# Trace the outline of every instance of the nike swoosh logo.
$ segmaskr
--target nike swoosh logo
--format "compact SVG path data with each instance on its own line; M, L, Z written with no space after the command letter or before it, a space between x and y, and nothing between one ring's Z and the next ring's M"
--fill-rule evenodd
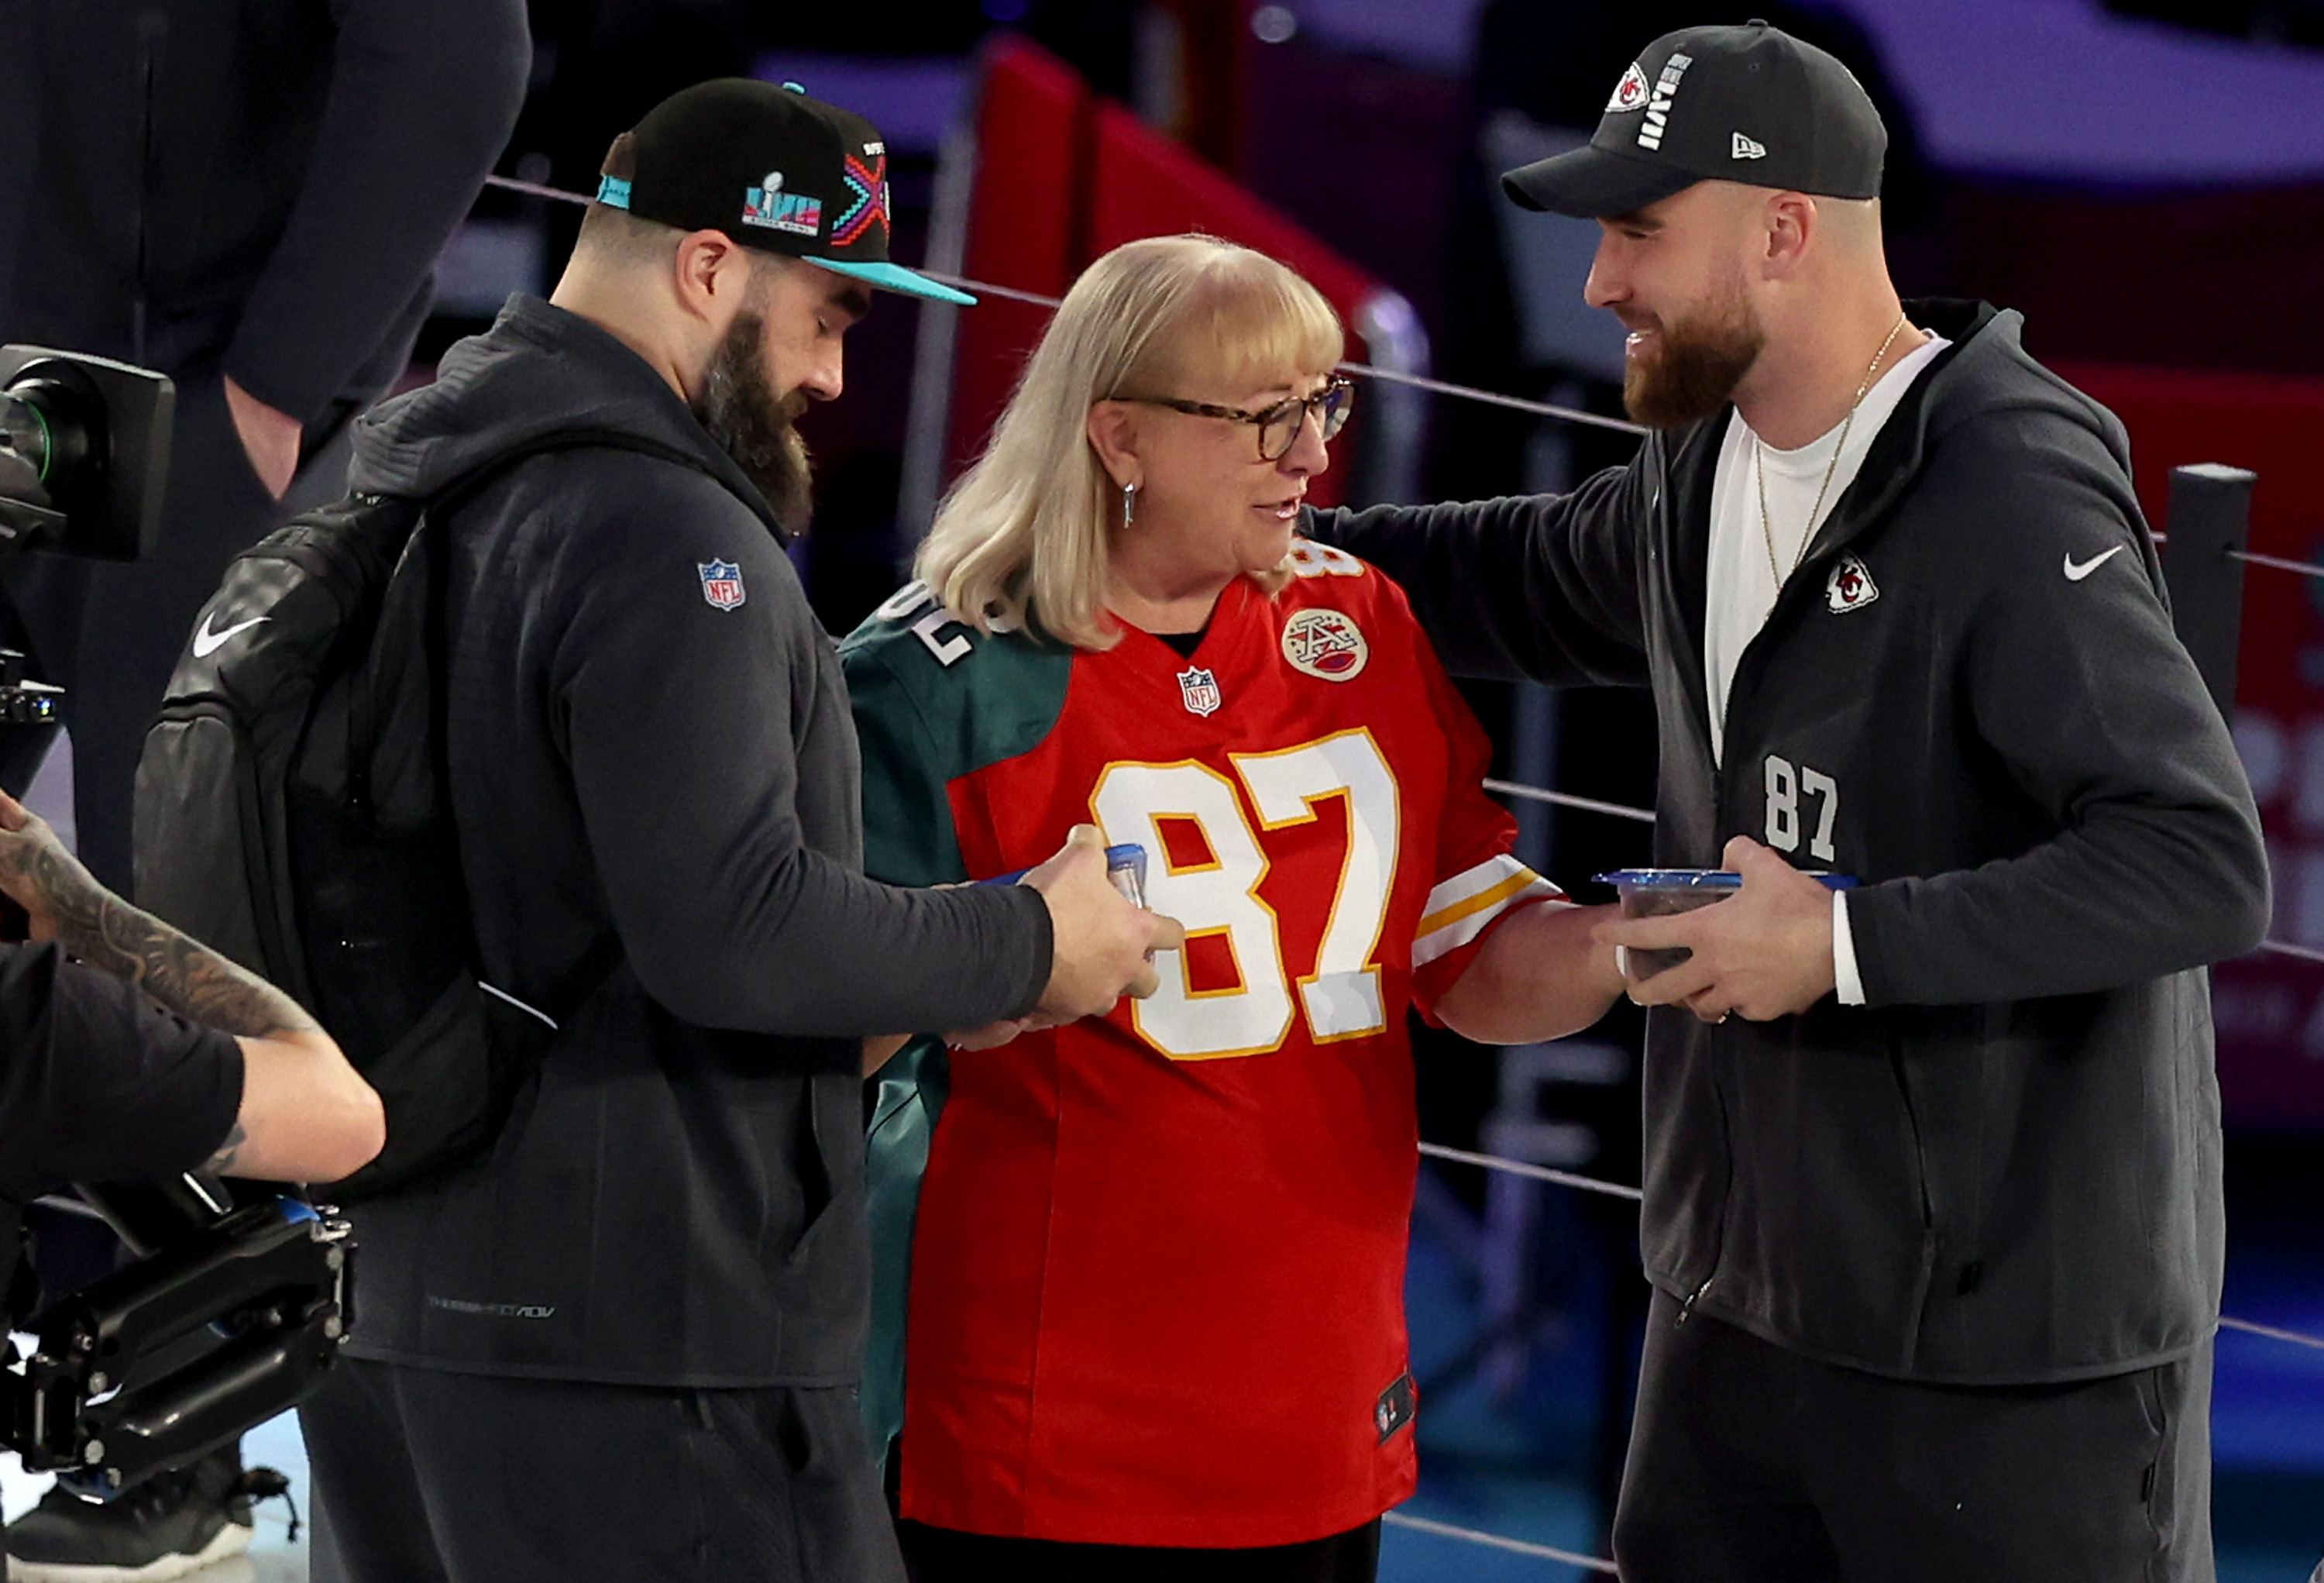
M2077 563L2070 553L2064 557L2063 572L2069 581L2079 582L2089 577L2099 567L2123 551L2126 546L2117 545L2084 562Z
M193 655L198 658L206 658L214 653L234 636L268 620L269 616L262 616L237 624L221 631L211 630L210 618L207 616L193 639L191 648Z

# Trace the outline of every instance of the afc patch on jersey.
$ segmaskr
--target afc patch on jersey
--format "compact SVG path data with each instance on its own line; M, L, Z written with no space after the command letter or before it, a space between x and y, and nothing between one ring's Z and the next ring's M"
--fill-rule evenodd
M1844 613L1864 607L1879 599L1879 591L1864 562L1853 554L1844 554L1833 568L1827 583L1827 606L1834 613Z
M744 605L746 597L740 565L715 560L708 563L697 563L704 600L715 609L730 610Z
M1351 680L1362 671L1369 659L1368 644L1357 624L1342 611L1326 607L1309 607L1296 612L1284 625L1280 647L1286 662L1302 673L1336 683Z
M1176 676L1181 687L1185 707L1195 716L1206 717L1221 707L1223 699L1213 671L1204 668L1190 668Z

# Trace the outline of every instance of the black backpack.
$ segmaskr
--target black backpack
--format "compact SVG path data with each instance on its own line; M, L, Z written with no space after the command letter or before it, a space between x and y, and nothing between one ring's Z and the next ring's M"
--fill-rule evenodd
M383 1097L388 1126L383 1153L329 1190L342 1203L392 1190L489 1147L558 1025L620 965L620 944L609 928L533 1007L483 983L452 816L444 790L444 534L438 523L457 502L524 457L589 445L636 449L698 469L698 460L631 435L590 431L548 435L501 454L424 499L359 494L300 515L236 557L202 615L145 741L136 777L134 835L137 903L281 987L314 1014Z

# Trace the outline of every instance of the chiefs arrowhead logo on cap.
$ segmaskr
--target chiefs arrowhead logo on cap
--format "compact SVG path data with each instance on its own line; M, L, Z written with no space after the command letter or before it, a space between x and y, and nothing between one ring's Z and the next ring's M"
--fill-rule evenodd
M1644 108L1651 97L1648 81L1640 65L1634 61L1623 75L1606 107L1607 114L1636 111Z

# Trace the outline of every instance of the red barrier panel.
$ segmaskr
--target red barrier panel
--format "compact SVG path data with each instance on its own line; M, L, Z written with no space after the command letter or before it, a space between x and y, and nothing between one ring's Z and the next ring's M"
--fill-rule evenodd
M1096 110L1095 174L1089 195L1088 250L1091 258L1125 242L1145 236L1198 230L1220 236L1281 259L1309 279L1351 324L1367 299L1379 289L1379 282L1223 173L1172 140L1157 135L1117 104L1101 103Z
M1093 106L1088 87L1067 65L1021 40L1004 39L984 55L975 130L977 158L964 264L966 276L1054 297L1062 295L1080 268L1078 163L1074 151L1086 145ZM958 316L945 478L949 481L978 453L1050 315L1044 309L990 296Z
M2255 552L2303 560L2324 555L2324 380L2065 364L2059 371L2121 416L2131 436L2136 486L2153 527L2163 532L2170 467L2197 462L2220 462L2256 472L2250 545ZM2266 825L2276 891L2273 938L2324 949L2324 581L2255 566L2246 573L2238 671L2236 734ZM2324 966L2264 957L2221 967L2214 982L2222 1091L2229 1120L2251 1126L2324 1129Z
M1112 103L1099 100L1070 69L1028 42L1010 37L991 47L984 58L976 127L977 166L964 272L975 279L1059 296L1087 263L1115 245L1138 238L1199 229L1279 257L1314 282L1350 326L1380 284L1214 168ZM962 317L949 430L947 478L977 453L1047 319L1041 310L991 300ZM1309 491L1319 505L1340 502L1356 427L1334 444L1333 467Z

